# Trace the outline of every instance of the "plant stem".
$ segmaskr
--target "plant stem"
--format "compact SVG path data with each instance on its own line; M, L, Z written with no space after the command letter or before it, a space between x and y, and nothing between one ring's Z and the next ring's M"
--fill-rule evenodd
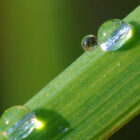
M42 130L36 131L27 139L45 140L52 139L80 140L80 139L84 140L88 139L101 140L106 139L114 133L137 115L140 111L140 64L139 60L140 56L140 42L139 38L140 34L140 6L139 6L123 20L133 25L133 32L132 36L125 44L121 49L115 52L110 53L106 53L102 51L99 47L92 52L86 52L81 56L70 66L63 72L59 75L43 89L24 105L29 108L36 113L37 117L41 120L46 124ZM63 126L67 132L59 131Z

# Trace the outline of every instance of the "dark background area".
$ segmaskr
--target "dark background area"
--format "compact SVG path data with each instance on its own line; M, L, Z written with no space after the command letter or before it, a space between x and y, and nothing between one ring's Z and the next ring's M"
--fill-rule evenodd
M103 22L109 19L113 18L117 18L122 19L140 4L139 0L68 0L23 0L1 0L0 3L0 46L0 114L7 108L13 105L23 104L34 95L68 66L77 58L84 52L81 48L80 43L82 37L88 34L92 34L96 35L99 27ZM110 140L122 140L126 139L135 140L140 139L140 116L137 117L113 136Z

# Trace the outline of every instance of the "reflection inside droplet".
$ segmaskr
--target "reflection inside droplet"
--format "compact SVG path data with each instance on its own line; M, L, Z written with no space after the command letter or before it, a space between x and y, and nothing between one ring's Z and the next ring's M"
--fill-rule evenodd
M27 137L33 130L35 126L36 118L35 114L32 112L26 115L26 116L15 125L8 130L6 136L10 138L11 139L17 140L19 139L23 139Z
M97 44L97 38L93 35L88 35L86 36L82 39L81 44L82 48L86 51L91 51L95 49Z

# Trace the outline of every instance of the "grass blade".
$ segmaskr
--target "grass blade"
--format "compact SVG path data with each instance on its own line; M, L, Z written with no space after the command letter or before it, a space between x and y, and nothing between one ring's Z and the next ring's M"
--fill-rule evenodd
M46 140L65 139L78 140L82 139L83 140L88 139L101 140L106 139L114 133L140 112L140 64L139 60L140 56L140 42L139 38L140 34L140 6L139 6L123 20L133 25L133 34L131 39L127 41L123 48L115 52L111 53L105 53L99 47L95 51L88 53L87 51L70 66L30 100L24 105L28 107L36 112L38 118L45 124L46 124L42 130L35 130L33 134L27 139Z

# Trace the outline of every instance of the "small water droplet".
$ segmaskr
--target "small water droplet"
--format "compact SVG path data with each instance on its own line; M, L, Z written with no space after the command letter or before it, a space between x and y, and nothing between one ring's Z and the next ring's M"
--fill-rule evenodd
M59 129L62 133L66 133L68 130L68 128L66 127L60 126Z
M96 48L97 42L97 38L93 35L88 35L86 36L82 39L81 44L82 48L86 51L91 51Z
M16 106L12 107L6 110L2 115L0 121L0 130L4 137L5 136L7 139L12 140L20 140L25 138L32 132L35 127L36 117L34 113L29 111L29 109L25 107L21 106Z
M104 51L115 51L121 47L132 35L132 26L125 22L125 21L117 19L111 19L113 20L109 20L102 24L98 31L97 37L98 39L99 45L102 49Z

